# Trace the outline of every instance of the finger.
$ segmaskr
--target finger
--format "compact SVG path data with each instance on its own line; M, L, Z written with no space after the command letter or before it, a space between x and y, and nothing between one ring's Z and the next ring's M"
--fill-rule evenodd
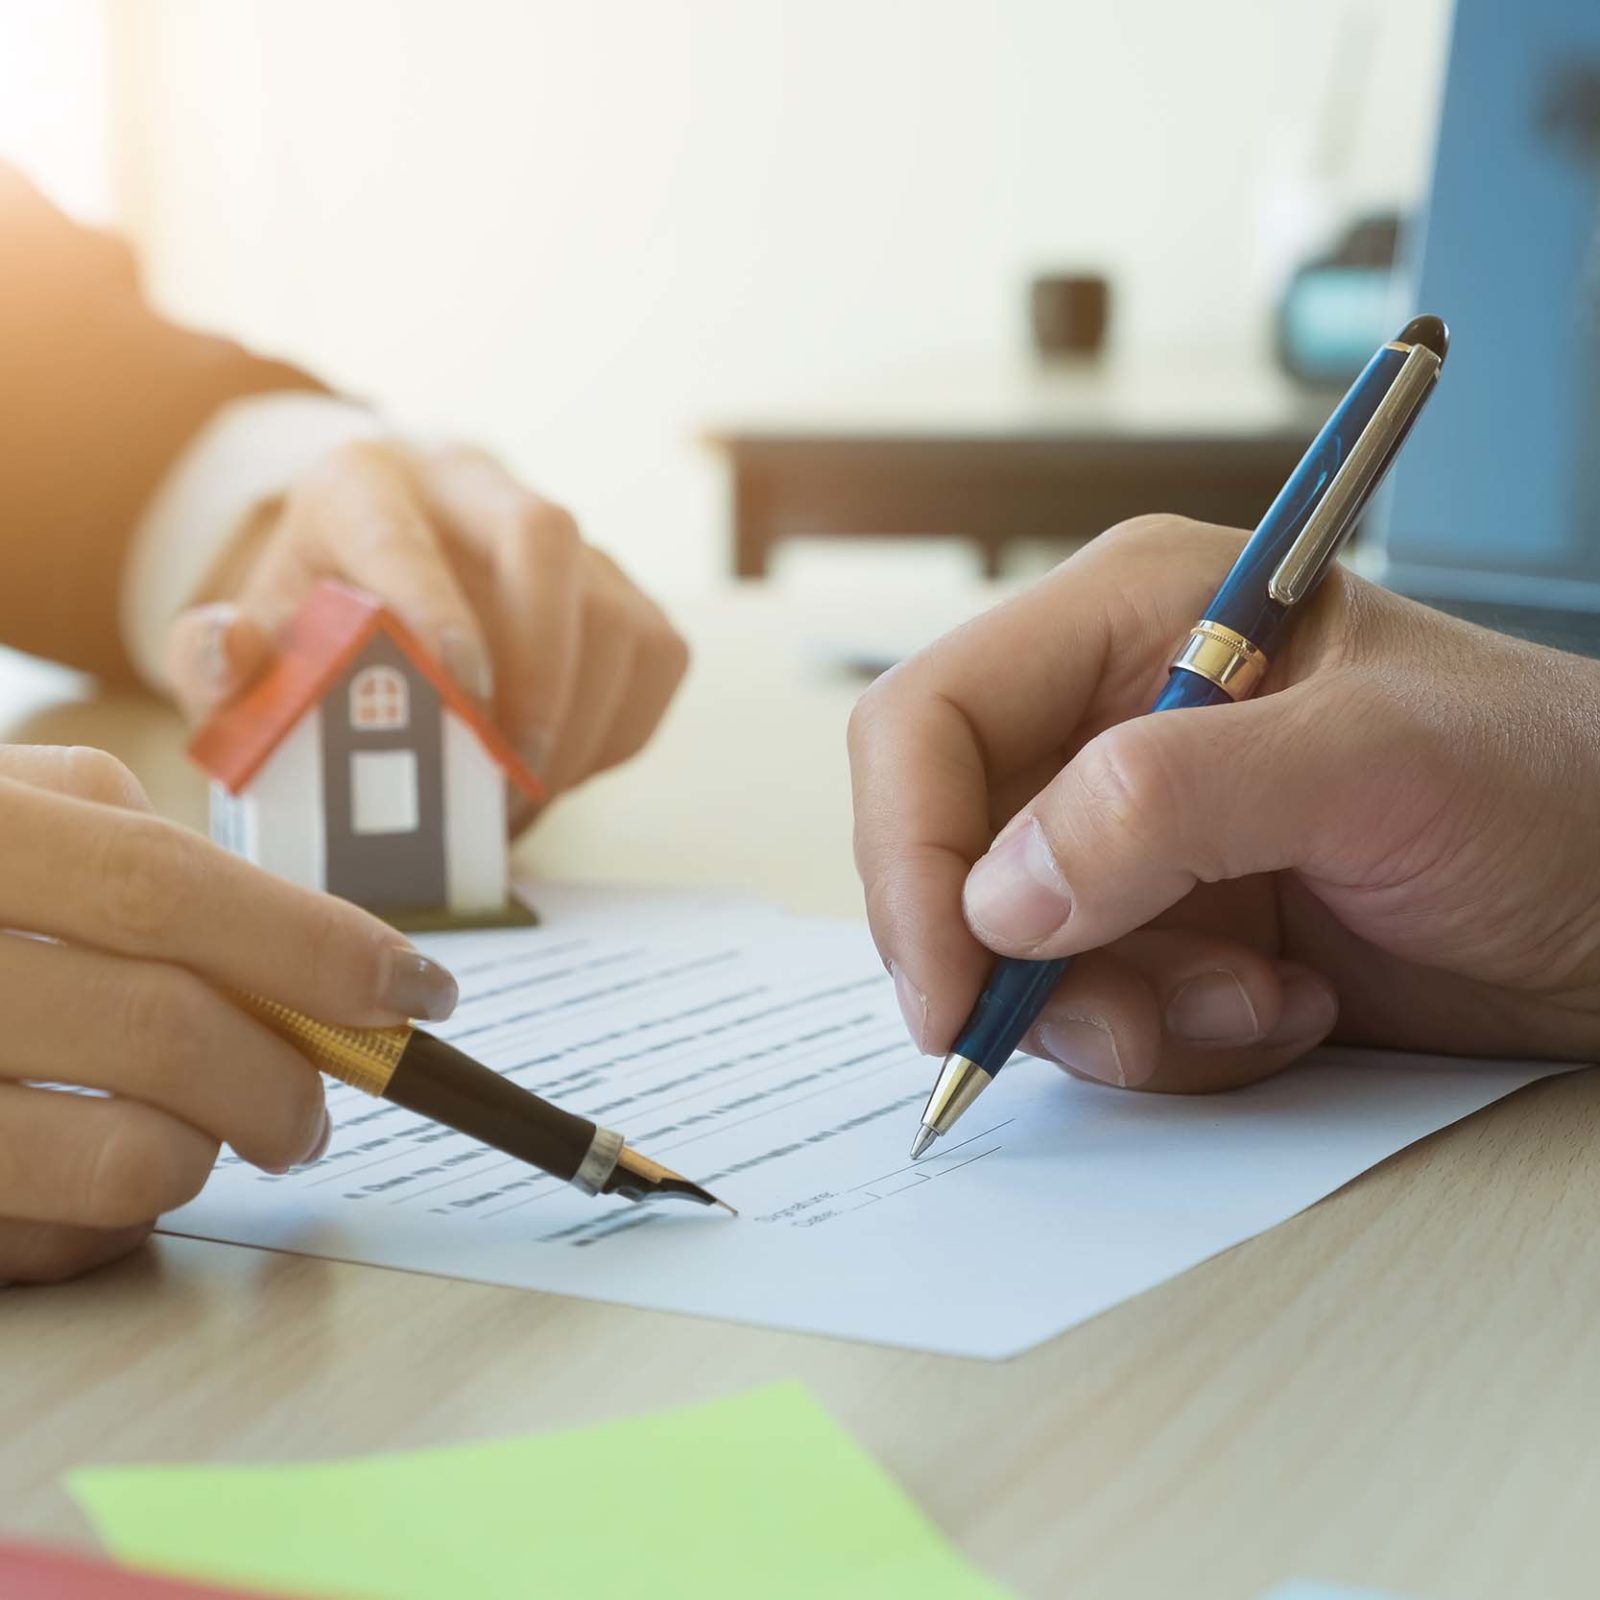
M8 1021L0 1042L0 1079L43 1079L107 1091L162 1109L230 1146L246 1161L279 1173L311 1159L325 1140L328 1124L321 1078L302 1055L188 971L159 963L124 959L13 935L0 935L0 1012Z
M492 458L475 451L456 449L429 455L414 470L430 506L484 571L479 607L496 661L496 707L500 723L534 772L547 777L558 731L565 721L578 681L585 554L576 523L564 509L529 491Z
M1172 655L1244 544L1243 533L1174 517L1139 518L1102 534L1032 587L937 640L878 681L872 691L892 700L943 698L967 721L993 772L1011 772L1059 751L1063 765L1076 729L1087 720L1095 730L1144 712L1167 677Z
M191 1201L203 1186L218 1153L218 1142L177 1118L135 1101L87 1096L58 1090L0 1083L0 1217L102 1229L136 1227Z
M688 648L664 614L602 551L585 551L591 574L585 606L583 637L586 658L571 708L561 730L556 771L561 787L571 787L631 757L644 745L662 718L688 667Z
M1146 518L1108 532L1028 591L946 636L886 674L862 697L851 720L849 741L855 816L855 853L875 942L897 979L908 1020L923 1012L919 1043L937 1054L953 1039L993 958L965 928L959 907L966 873L990 846L997 811L1002 819L1012 807L998 776L1031 771L1036 775L1017 798L1024 799L1068 761L1083 721L1112 722L1149 704L1180 630L1193 619L1240 546L1240 535L1172 518Z
M149 1222L118 1229L97 1229L0 1219L0 1285L42 1285L62 1282L117 1260L137 1248L148 1238L153 1226Z
M1335 876L1351 870L1364 840L1399 837L1392 808L1402 803L1416 752L1390 746L1403 725L1388 726L1384 708L1337 670L1264 698L1216 707L1155 714L1121 724L1091 740L1027 808L1027 819L974 866L963 899L970 928L988 947L1004 954L1045 958L1100 946L1151 920L1198 885L1291 868Z
M1154 930L1135 933L1107 948L1077 957L1022 1046L1081 1075L1121 1087L1188 1093L1236 1087L1274 1074L1322 1041L1333 1027L1339 1009L1332 988L1319 974L1220 936L1183 931Z
M639 649L629 596L602 566L597 566L583 591L580 656L572 695L555 737L548 768L551 791L557 794L575 785L593 770L595 758L620 714L632 682Z
M912 1041L925 1053L945 1054L970 1008L994 956L968 931L962 912L962 893L967 873L990 843L988 778L984 759L970 724L948 699L907 686L903 692L876 687L863 696L851 716L848 734L854 813L854 851L873 939L890 972Z
M614 720L581 776L587 777L628 761L643 748L659 725L689 668L690 648L659 606L630 585L635 643L631 679L618 704ZM618 572L621 582L629 581Z
M286 503L280 535L269 542L240 595L241 608L268 623L286 621L308 588L308 578L331 576L347 579L381 597L467 692L487 704L493 693L491 658L480 625L463 591L426 504L404 463L384 445L361 441L334 452L298 484Z
M272 653L269 639L261 623L232 603L221 602L194 607L176 618L169 636L167 651L168 676L183 715L191 722L200 722L248 688L268 665Z
M11 779L0 779L0 834L7 839L7 871L0 878L0 925L53 936L110 953L174 962L226 988L253 991L326 1020L368 1025L448 1015L457 998L454 979L387 925L343 900L302 889L245 862L176 824L34 789Z
M133 773L122 763L104 751L89 746L0 745L0 776L41 790L129 810L151 813L154 807Z

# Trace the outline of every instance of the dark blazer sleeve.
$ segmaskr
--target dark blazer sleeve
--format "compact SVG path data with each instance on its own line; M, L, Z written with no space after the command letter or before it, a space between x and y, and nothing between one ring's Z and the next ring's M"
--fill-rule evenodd
M240 396L275 390L320 388L316 381L292 367L256 357L234 343L180 328L158 316L141 297L133 256L121 242L70 222L12 169L0 164L0 554L0 642L107 676L130 674L118 624L118 600L125 547L147 500L185 445L218 407Z

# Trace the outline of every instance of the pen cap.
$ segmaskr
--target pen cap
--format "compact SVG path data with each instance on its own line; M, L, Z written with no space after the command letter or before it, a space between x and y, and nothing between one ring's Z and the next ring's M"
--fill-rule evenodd
M1396 343L1411 345L1419 344L1431 350L1442 364L1445 360L1449 349L1449 330L1444 321L1437 316L1424 314L1413 318L1397 336Z

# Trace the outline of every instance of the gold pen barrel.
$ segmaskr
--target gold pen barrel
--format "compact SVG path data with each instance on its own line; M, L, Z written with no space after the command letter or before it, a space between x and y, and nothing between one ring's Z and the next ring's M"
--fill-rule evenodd
M307 1058L312 1065L347 1084L498 1149L590 1195L615 1193L636 1201L657 1196L684 1198L733 1210L697 1184L626 1147L621 1134L554 1105L433 1036L408 1025L379 1028L359 1028L320 1022L277 1002L235 990L236 1002Z
M241 1006L309 1059L320 1070L373 1097L383 1096L414 1033L409 1025L378 1028L359 1028L320 1022L279 1003L239 991L234 996Z

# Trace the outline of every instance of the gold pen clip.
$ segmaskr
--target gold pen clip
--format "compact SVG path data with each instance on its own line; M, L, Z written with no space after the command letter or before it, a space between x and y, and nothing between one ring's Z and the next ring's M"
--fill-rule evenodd
M1348 535L1356 512L1393 457L1401 438L1442 367L1437 353L1421 343L1411 345L1398 373L1299 535L1272 574L1267 589L1272 600L1285 606L1296 604L1311 592Z

